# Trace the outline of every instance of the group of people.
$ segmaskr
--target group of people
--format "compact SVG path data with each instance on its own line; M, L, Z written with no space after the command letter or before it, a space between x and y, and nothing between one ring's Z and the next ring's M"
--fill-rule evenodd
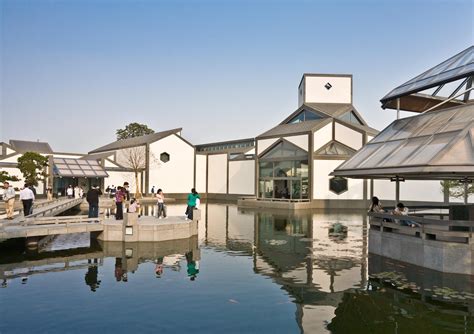
M69 185L65 192L66 192L66 196L70 199L75 198L83 198L84 196L84 192L83 188L77 185L73 188L72 185Z
M23 188L19 191L19 198L22 202L23 208L23 212L24 216L32 215L33 211L33 203L35 199L36 193L35 188L31 185L25 183ZM6 181L3 185L4 192L3 193L3 199L5 203L7 220L14 220L14 207L16 192L12 185Z
M396 205L395 209L390 211L386 211L382 206L381 201L377 198L379 197L374 196L369 207L369 212L382 213L391 213L392 215L399 216L408 216L409 210L404 204L400 202ZM417 227L421 226L417 223L406 219L402 219L398 220L401 225L413 227ZM389 219L385 217L385 221L389 221Z

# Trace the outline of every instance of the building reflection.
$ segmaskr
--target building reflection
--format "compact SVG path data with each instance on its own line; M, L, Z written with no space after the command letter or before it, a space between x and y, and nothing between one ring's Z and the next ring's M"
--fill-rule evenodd
M224 250L235 254L253 256L253 272L270 278L288 292L296 305L295 318L301 330L306 332L319 331L334 317L336 308L342 301L345 292L365 287L367 282L367 241L365 213L355 214L351 213L305 212L290 213L286 212L243 211L234 206L222 204L206 204L202 208L205 219L204 226L200 226L200 243L206 246ZM347 229L344 235L335 235L329 232L335 222L344 225Z

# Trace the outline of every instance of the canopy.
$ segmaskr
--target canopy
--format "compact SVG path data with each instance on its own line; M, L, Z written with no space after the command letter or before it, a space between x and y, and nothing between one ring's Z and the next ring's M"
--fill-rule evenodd
M352 157L337 168L331 175L356 178L384 178L401 177L409 179L458 179L474 177L474 102L461 106L427 113L394 121L378 135Z
M53 158L53 175L61 177L84 177L88 178L95 177L108 177L108 175L104 169L97 160L80 159L62 158Z
M403 110L419 112L424 111L437 104L445 99L436 96L437 92L446 84L460 80L465 79L454 92L458 91L464 86L466 89L472 87L472 76L474 76L474 45L457 54L401 85L391 91L381 99L382 107L394 109L398 107L396 100L400 98L400 109ZM469 94L465 94L463 101L457 100L452 100L443 106L445 108L466 102L469 98ZM434 87L440 87L431 95L418 93Z

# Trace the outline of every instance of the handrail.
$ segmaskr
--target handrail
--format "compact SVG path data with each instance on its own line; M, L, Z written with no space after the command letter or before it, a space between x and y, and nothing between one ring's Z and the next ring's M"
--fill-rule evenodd
M414 216L407 216L395 215L387 213L368 212L368 216L376 218L386 219L401 220L408 220L413 221L419 223L423 225L431 225L446 226L451 227L453 226L472 227L474 228L474 221L452 220L444 220Z

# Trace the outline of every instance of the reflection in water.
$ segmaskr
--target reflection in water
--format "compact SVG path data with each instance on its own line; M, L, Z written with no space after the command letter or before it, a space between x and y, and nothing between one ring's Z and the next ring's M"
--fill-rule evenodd
M81 247L85 243L59 238L40 252L30 253L9 248L0 253L0 277L3 287L9 287L9 283L35 275L73 271L80 271L90 292L106 293L116 284L129 283L121 286L134 291L132 295L117 296L120 300L130 303L136 298L146 299L148 294L156 288L164 287L161 294L171 293L177 296L167 300L171 309L174 301L186 298L180 290L189 292L182 280L202 289L209 280L214 284L203 291L196 291L206 298L206 304L219 306L223 294L230 305L242 305L242 301L232 298L237 291L243 293L251 289L257 278L265 278L257 294L240 297L248 303L267 302L266 308L276 307L275 312L287 312L293 324L286 324L288 331L346 333L405 333L407 328L428 328L434 332L448 329L456 332L463 328L472 332L472 302L474 295L471 277L449 276L374 256L367 257L367 234L365 213L309 211L292 213L284 212L242 211L233 205L217 204L206 204L201 206L203 221L199 222L198 236L188 239L157 243L90 242L90 247ZM170 215L182 215L183 205L168 205ZM213 321L203 316L198 328L213 329ZM141 214L154 215L156 207L143 205ZM251 307L239 309L241 316L251 317L254 311ZM265 287L269 284L282 288L268 293ZM272 331L274 320L264 324L267 331ZM73 244L75 249L64 251L64 244ZM227 285L228 281L235 278L239 284ZM254 327L245 327L244 331L259 331ZM282 290L289 300L281 299ZM289 302L292 308L283 311ZM183 312L191 311L184 306ZM271 302L277 294L279 299ZM149 271L141 276L142 270ZM206 269L201 271L201 263Z

